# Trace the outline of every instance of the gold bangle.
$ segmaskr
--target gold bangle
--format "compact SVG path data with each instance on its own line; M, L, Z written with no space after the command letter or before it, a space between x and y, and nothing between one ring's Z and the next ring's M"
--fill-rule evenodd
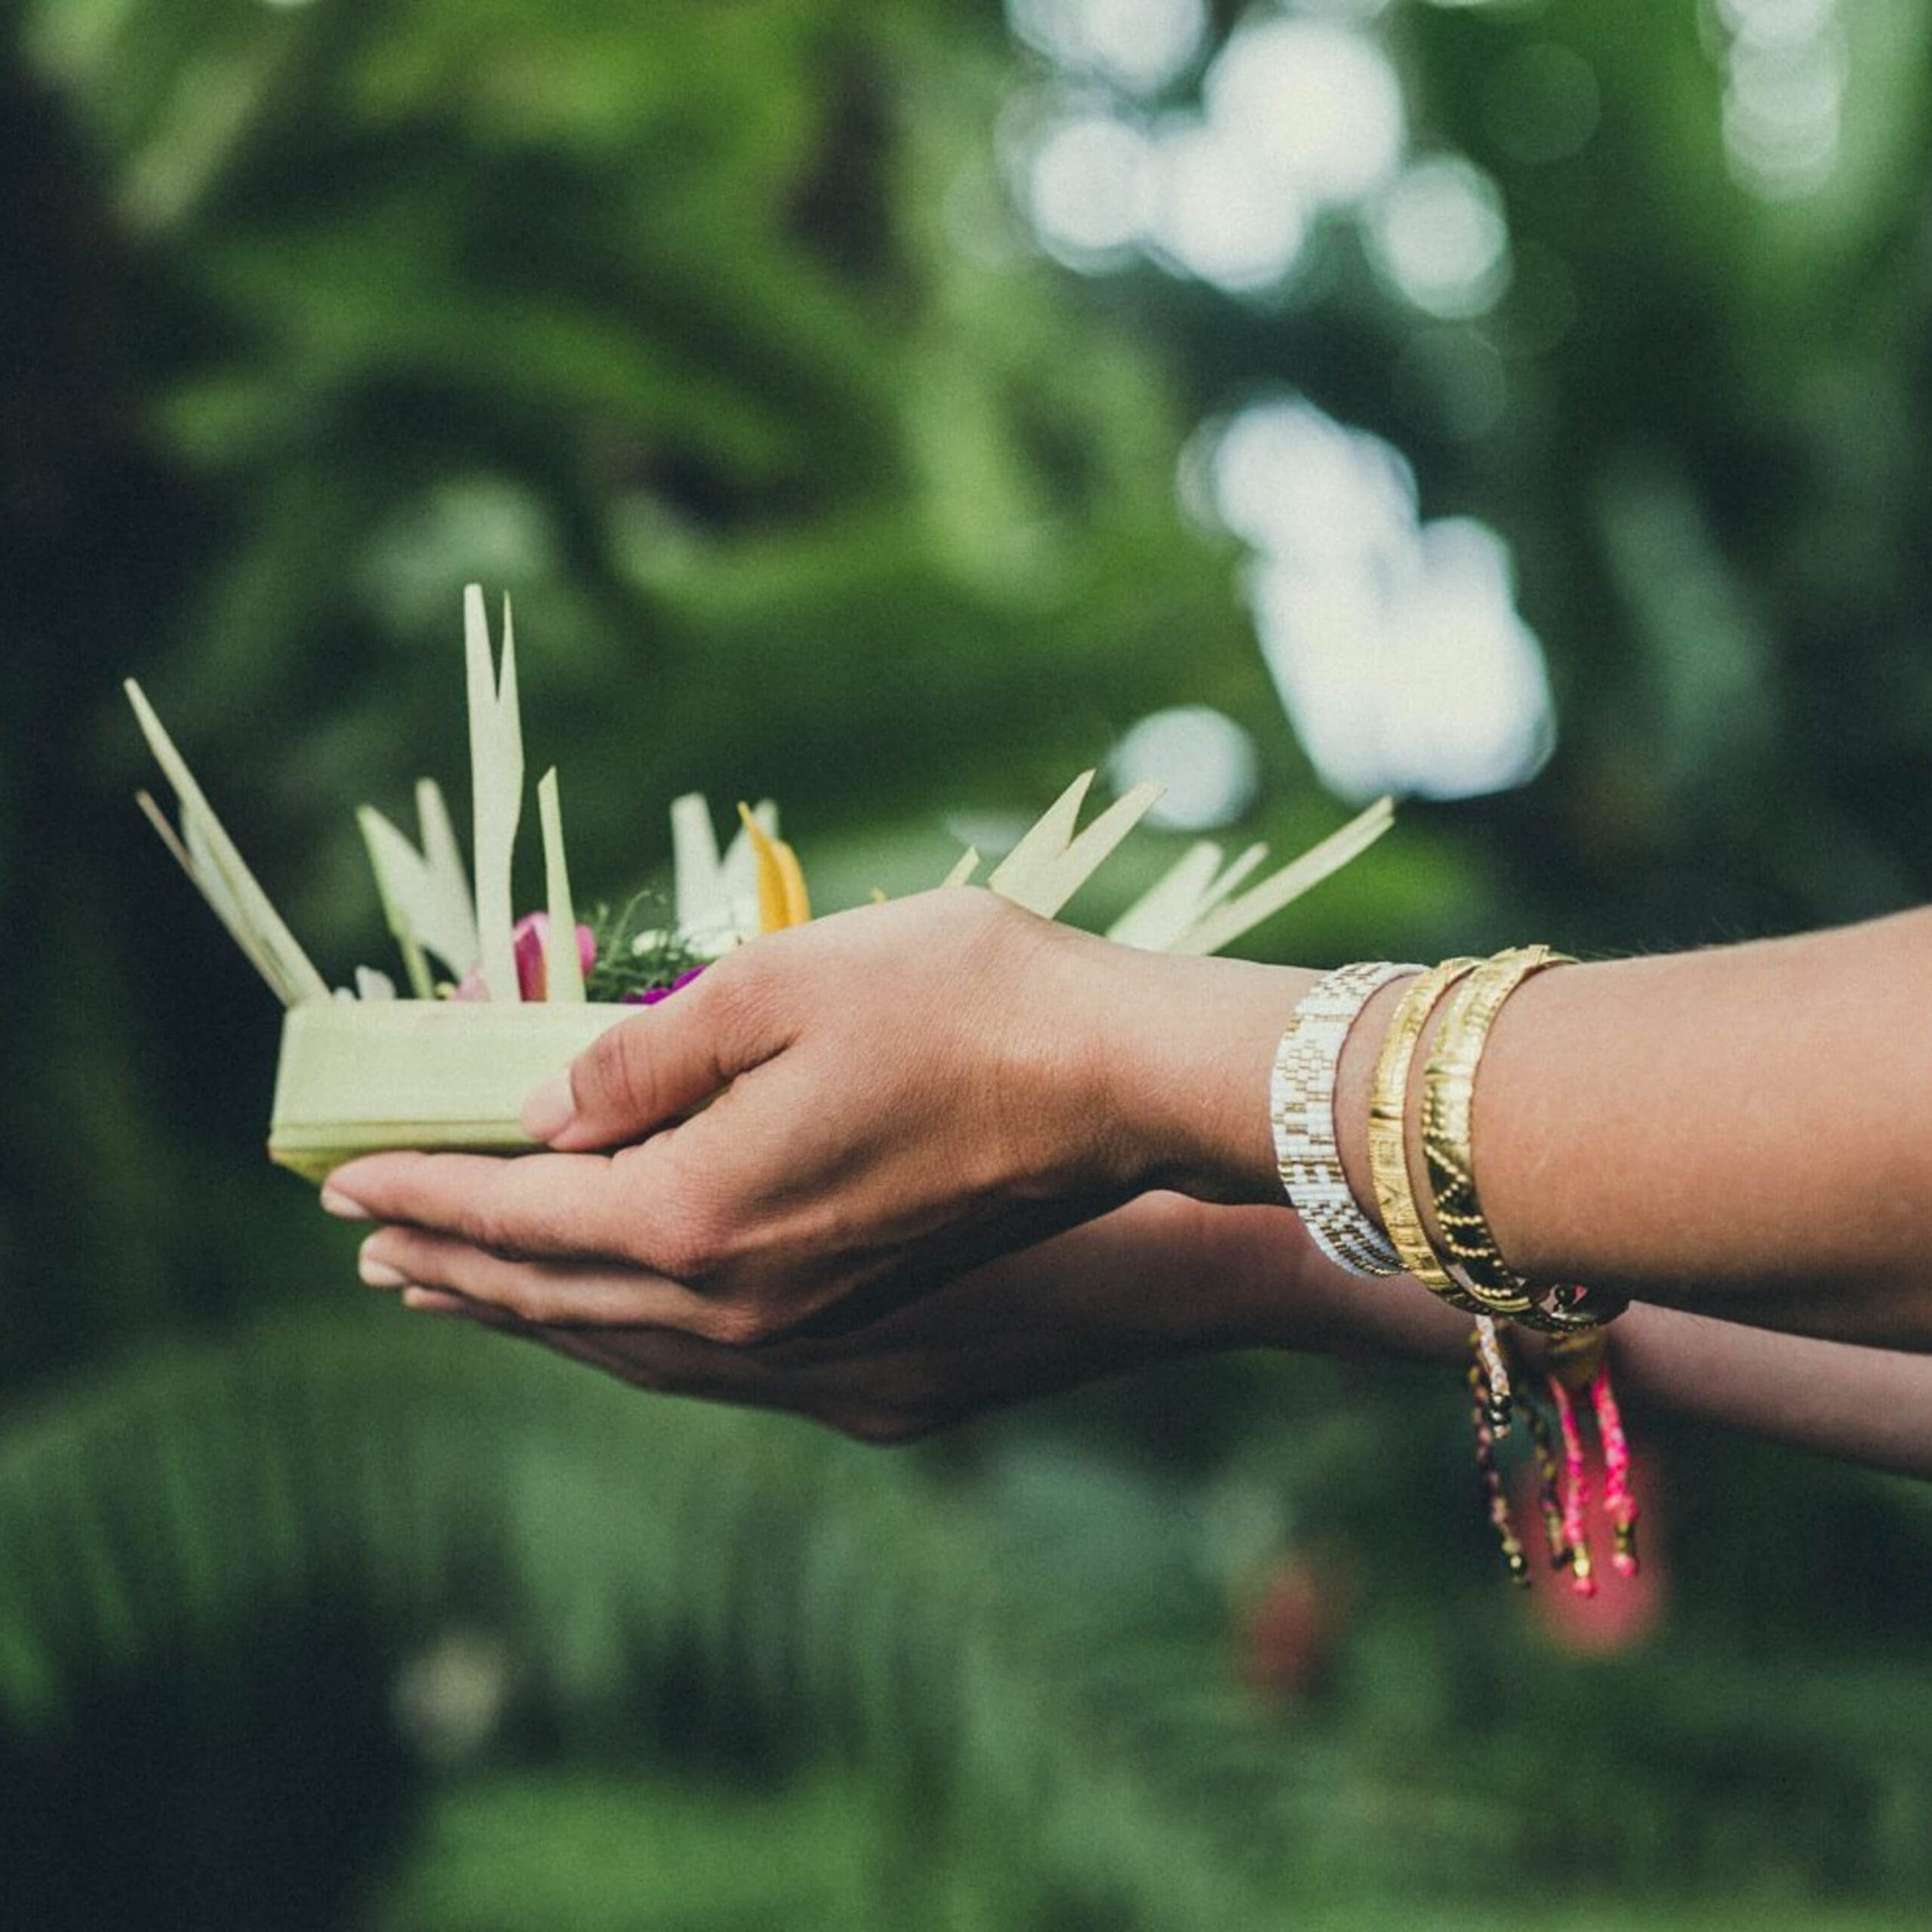
M1437 1259L1423 1226L1410 1175L1405 1134L1407 1085L1415 1054L1430 1014L1447 989L1478 963L1472 957L1449 959L1419 976L1404 992L1390 1022L1375 1066L1369 1112L1368 1137L1371 1177L1386 1233L1408 1273L1466 1312L1482 1312L1479 1306L1462 1293Z
M1502 952L1477 968L1462 986L1448 1008L1425 1068L1421 1117L1422 1140L1439 1238L1436 1258L1457 1285L1488 1313L1521 1317L1534 1307L1540 1293L1503 1259L1482 1209L1474 1174L1472 1149L1473 1099L1476 1074L1494 1023L1507 999L1526 980L1540 971L1574 961L1543 945Z

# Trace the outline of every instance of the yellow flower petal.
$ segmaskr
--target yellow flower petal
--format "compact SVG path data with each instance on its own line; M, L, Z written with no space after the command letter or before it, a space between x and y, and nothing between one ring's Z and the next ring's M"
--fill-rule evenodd
M747 806L741 801L737 809L756 859L760 930L767 933L807 922L811 916L809 900L800 864L792 848L783 841L771 838L757 823Z

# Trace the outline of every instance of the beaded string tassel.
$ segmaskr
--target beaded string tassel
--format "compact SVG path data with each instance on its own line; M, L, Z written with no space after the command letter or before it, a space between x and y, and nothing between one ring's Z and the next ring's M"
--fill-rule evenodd
M1573 1546L1573 1586L1580 1595L1592 1595L1597 1588L1583 1527L1590 1494L1579 1397L1587 1392L1600 1439L1604 1466L1603 1501L1614 1534L1612 1566L1620 1577L1634 1577L1639 1568L1635 1541L1638 1510L1631 1486L1629 1451L1611 1377L1605 1338L1598 1333L1561 1338L1550 1345L1548 1385L1558 1417L1566 1453L1563 1507L1565 1532Z
M1603 1506L1615 1533L1612 1567L1626 1579L1638 1573L1635 1534L1638 1513L1630 1484L1630 1458L1601 1336L1570 1337L1552 1347L1546 1390L1557 1424L1554 1435L1541 1403L1524 1388L1515 1396L1515 1408L1527 1418L1537 1472L1537 1500L1551 1568L1570 1570L1572 1588L1580 1596L1594 1596L1600 1586L1587 1528L1593 1487L1580 1394L1587 1392L1603 1450ZM1486 1367L1487 1353L1473 1338L1467 1374L1477 1463L1486 1510L1511 1580L1524 1586L1530 1581L1530 1567L1514 1521L1500 1466L1497 1431L1493 1426L1495 1396ZM1497 1358L1508 1361L1499 1340Z
M1625 1578L1634 1577L1640 1568L1635 1540L1638 1509L1630 1483L1631 1455L1612 1384L1606 1350L1592 1377L1589 1386L1604 1458L1604 1506L1612 1523L1614 1538L1613 1567Z
M1528 1561L1515 1528L1497 1457L1497 1433L1491 1421L1497 1395L1489 1383L1482 1350L1472 1346L1467 1372L1476 1460L1486 1509L1512 1582L1526 1587L1531 1580Z
M1510 1372L1494 1318L1484 1315L1477 1317L1472 1335L1472 1356L1481 1371L1487 1418L1494 1435L1500 1438L1509 1434L1513 1410L1513 1397Z
M1557 1413L1564 1448L1564 1470L1561 1495L1562 1533L1570 1554L1573 1589L1580 1596L1594 1596L1597 1589L1586 1521L1589 1484L1586 1459L1574 1401L1560 1373L1549 1377L1549 1386Z
M1568 1567L1574 1555L1566 1529L1562 1504L1559 1469L1549 1423L1540 1404L1526 1398L1522 1406L1527 1417L1538 1474L1538 1501L1552 1569Z

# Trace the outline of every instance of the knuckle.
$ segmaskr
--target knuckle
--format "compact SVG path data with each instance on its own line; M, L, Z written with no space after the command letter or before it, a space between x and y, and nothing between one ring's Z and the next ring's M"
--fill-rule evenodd
M727 1012L767 997L774 979L774 964L768 941L742 946L716 962L700 983L704 986L710 1004Z
M639 1241L632 1258L677 1281L688 1283L703 1279L710 1270L709 1251L695 1230L677 1222L657 1232L654 1238L648 1236Z
M475 1244L512 1261L529 1255L546 1254L562 1244L563 1229L555 1217L524 1208L520 1211L505 1203L488 1203L478 1208L467 1233Z
M643 1242L649 1254L638 1258L674 1278L685 1281L700 1281L715 1275L728 1257L729 1233L724 1219L711 1208L700 1202L690 1202L666 1212Z
M789 975L780 935L772 935L732 953L712 967L696 985L706 990L705 1017L715 1035L722 1060L736 1063L756 1060L758 1044L769 1038Z
M472 1209L461 1232L477 1246L494 1251L501 1249L506 1244L511 1229L502 1203L491 1200L478 1202Z
M582 1088L575 1094L580 1109L598 1117L642 1121L656 1119L660 1086L650 1027L641 1017L615 1027L594 1044L573 1078Z

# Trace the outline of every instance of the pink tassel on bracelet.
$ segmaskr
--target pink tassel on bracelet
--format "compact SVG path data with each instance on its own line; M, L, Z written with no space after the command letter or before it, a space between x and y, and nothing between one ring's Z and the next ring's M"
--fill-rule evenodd
M1560 1373L1551 1375L1547 1382L1557 1413L1564 1450L1564 1466L1561 1504L1564 1537L1570 1550L1573 1588L1579 1595L1592 1596L1597 1589L1585 1521L1589 1494L1589 1479L1581 1429L1571 1395Z
M1538 1504L1552 1568L1569 1568L1572 1589L1580 1597L1594 1597L1599 1587L1587 1528L1592 1487L1582 1398L1586 1392L1601 1447L1603 1506L1615 1534L1612 1567L1623 1578L1638 1574L1635 1534L1638 1512L1632 1485L1630 1451L1611 1377L1606 1338L1599 1330L1563 1336L1549 1344L1544 1387L1556 1428L1518 1377L1512 1405L1527 1418L1538 1475ZM1477 1460L1488 1516L1512 1581L1529 1582L1529 1563L1514 1525L1498 1460L1498 1414L1509 1413L1511 1372L1504 1339L1493 1325L1473 1335L1467 1374Z
M1604 1464L1603 1503L1614 1531L1613 1568L1626 1579L1638 1573L1635 1533L1638 1512L1631 1483L1631 1456L1611 1376L1606 1337L1598 1331L1556 1340L1549 1347L1547 1384L1558 1419L1564 1450L1562 1503L1564 1532L1572 1552L1573 1587L1580 1595L1594 1595L1597 1585L1587 1542L1585 1521L1589 1502L1589 1478L1577 1395L1587 1390L1601 1446Z
M1598 1364L1589 1385L1604 1458L1604 1504L1614 1531L1614 1568L1623 1577L1634 1577L1639 1569L1635 1537L1638 1511L1630 1481L1631 1455L1611 1383L1607 1352Z

